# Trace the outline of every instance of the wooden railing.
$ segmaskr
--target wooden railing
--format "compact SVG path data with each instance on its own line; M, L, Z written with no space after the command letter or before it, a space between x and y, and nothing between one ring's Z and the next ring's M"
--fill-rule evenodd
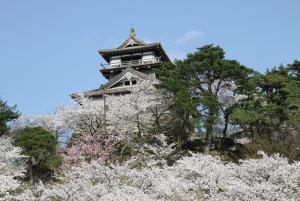
M159 63L161 61L160 57L153 57L155 58L143 59L136 60L124 61L119 62L121 63L105 64L101 64L101 68L104 69L120 68L123 67L136 66L150 64Z

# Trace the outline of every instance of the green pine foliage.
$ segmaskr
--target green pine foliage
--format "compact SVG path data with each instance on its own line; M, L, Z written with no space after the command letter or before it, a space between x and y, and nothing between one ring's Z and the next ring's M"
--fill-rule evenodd
M192 91L189 90L190 82L188 78L188 72L190 71L189 67L184 62L180 61L176 61L173 63L165 64L161 70L157 72L159 77L162 82L160 86L168 91L173 95L172 103L170 107L171 112L171 119L170 123L172 128L169 132L171 132L174 138L178 143L178 145L187 138L192 131L195 126L192 116L193 115L197 114L197 104L193 96Z
M16 110L16 106L12 106L12 107L7 105L7 102L3 101L0 97L0 135L2 135L8 132L8 128L7 124L8 122L18 118L20 115L21 114L17 111Z
M206 143L211 144L213 135L234 138L242 136L247 137L253 141L247 145L250 153L257 153L257 150L261 149L269 153L280 153L292 159L300 159L300 61L295 60L293 64L285 66L282 65L269 70L263 74L257 72L240 64L238 61L225 58L225 52L221 47L212 45L205 45L193 53L188 54L186 59L178 60L173 63L164 65L157 73L161 82L160 86L172 94L172 104L170 108L173 119L173 134L178 140L179 145L184 141L188 140L189 136L195 132L206 135ZM226 91L226 94L239 95L240 97L238 101L226 106L222 101L222 97L221 90ZM219 131L215 129L218 125L220 121L225 123L223 131ZM232 131L228 134L228 130L229 124L239 129Z
M180 139L186 140L191 133L194 132L196 127L205 132L207 143L210 144L213 130L213 128L221 114L221 110L225 113L224 116L228 117L232 109L228 108L223 108L219 98L219 93L222 88L233 92L232 88L235 81L237 86L239 87L253 70L247 68L241 65L237 61L226 59L224 50L220 47L211 44L198 48L196 52L188 54L186 59L181 61L177 61L173 64L169 64L164 67L158 73L160 80L162 81L161 86L171 93L173 96L173 103L171 109L175 115L175 122L181 122L176 124L176 130L182 135Z
M39 176L48 172L52 172L61 165L62 161L59 155L57 155L56 150L57 143L55 134L42 127L36 127L30 128L28 127L23 129L18 130L14 139L14 145L22 148L22 154L29 156L28 165L28 175L31 181L34 176Z

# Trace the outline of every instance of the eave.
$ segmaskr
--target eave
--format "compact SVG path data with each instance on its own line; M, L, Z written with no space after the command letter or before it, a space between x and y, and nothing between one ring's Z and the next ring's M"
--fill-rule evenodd
M125 68L123 67L120 67L116 68L106 68L100 69L100 71L107 80L109 75L110 74L120 73L125 70ZM161 66L161 62L157 62L159 63L153 63L141 65L131 66L129 67L136 70L146 69L157 68Z
M116 49L110 49L98 50L99 53L109 64L110 60L109 60L111 56L117 56L127 54L139 53L149 51L154 51L156 54L161 56L163 62L170 62L170 60L169 58L162 47L160 43L151 43L153 44L149 44L142 46L138 46L130 47L122 49L114 48Z

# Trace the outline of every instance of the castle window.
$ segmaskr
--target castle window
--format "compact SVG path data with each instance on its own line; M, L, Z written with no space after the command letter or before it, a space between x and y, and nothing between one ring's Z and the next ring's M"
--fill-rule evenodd
M130 85L130 81L125 81L125 86L126 86Z
M113 88L122 86L122 83L116 83L116 84L111 87Z
M137 84L137 80L132 80L131 84L132 82L132 86L133 85Z

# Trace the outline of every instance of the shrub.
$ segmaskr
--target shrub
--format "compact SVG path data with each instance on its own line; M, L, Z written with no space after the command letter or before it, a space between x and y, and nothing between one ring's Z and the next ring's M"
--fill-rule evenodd
M57 168L61 165L61 161L60 157L56 153L56 146L57 144L55 135L51 132L42 127L34 127L30 128L25 128L18 130L14 139L14 145L22 148L22 154L29 156L28 163L28 172L27 172L31 182L33 181L33 176L39 176L51 173Z

